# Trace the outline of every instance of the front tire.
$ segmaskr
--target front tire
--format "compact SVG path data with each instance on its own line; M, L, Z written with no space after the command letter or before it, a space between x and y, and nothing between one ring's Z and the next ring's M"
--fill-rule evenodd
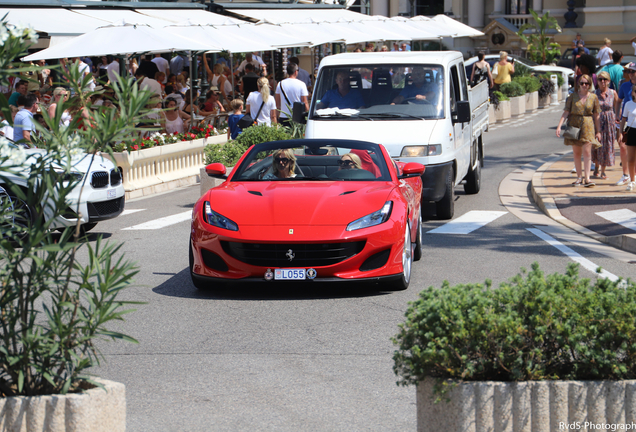
M471 167L468 173L466 178L466 182L464 185L464 190L466 194L476 194L480 191L481 183L481 167L482 165L481 156L479 155L479 151L477 151L477 160L475 164L475 168Z
M420 214L418 220L418 224L415 244L413 254L413 261L419 261L422 256L422 213L420 207Z
M440 201L436 202L436 211L438 219L451 219L454 215L454 170L452 166L449 170L445 185L445 192L444 196Z
M399 279L391 282L387 287L392 291L397 291L406 290L410 283L413 259L413 245L411 241L411 237L410 224L407 222L406 226L402 256L403 271Z

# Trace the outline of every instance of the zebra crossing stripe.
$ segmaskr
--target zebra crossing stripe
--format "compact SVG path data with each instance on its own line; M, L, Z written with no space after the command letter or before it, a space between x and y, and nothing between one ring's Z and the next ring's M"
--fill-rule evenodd
M628 209L620 209L616 210L600 212L594 213L597 215L609 221L623 226L629 229L636 231L636 213Z
M526 229L560 251L572 260L580 264L584 268L591 272L596 274L599 266L579 254L573 250L544 232L535 228L528 228ZM605 270L601 269L599 276L600 277L606 278L613 282L617 281L619 278L615 275Z
M157 219L144 223L130 227L124 228L121 230L152 230L159 229L185 221L191 220L192 216L192 209L184 212L169 216Z
M126 209L119 215L122 216L135 213L140 211L144 211L146 209Z
M427 232L429 234L468 234L506 214L508 212L494 211L469 211L469 212L439 227Z

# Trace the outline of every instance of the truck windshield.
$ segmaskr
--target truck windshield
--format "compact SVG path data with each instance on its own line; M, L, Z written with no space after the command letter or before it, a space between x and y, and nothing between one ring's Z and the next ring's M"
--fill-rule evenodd
M375 64L371 65L360 65L329 67L322 68L314 91L315 96L310 111L309 117L314 120L327 119L375 120L424 119L437 119L444 118L444 99L443 68L439 65L411 64Z

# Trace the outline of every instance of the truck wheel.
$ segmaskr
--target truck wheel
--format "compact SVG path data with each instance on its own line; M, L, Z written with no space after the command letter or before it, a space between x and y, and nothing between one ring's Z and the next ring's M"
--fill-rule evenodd
M454 170L452 166L449 170L445 186L445 195L440 201L436 202L436 210L438 219L452 219L454 212Z
M421 208L420 210L420 215L418 221L417 231L415 244L413 254L413 260L416 261L420 260L422 256L422 217Z
M475 168L471 167L466 177L466 182L464 185L464 191L468 194L476 194L480 191L481 181L481 159L478 154L478 160L476 161Z

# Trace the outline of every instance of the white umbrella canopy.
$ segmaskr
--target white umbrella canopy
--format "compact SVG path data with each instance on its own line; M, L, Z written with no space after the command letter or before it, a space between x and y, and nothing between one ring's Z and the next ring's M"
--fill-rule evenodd
M418 29L423 29L426 31L436 34L438 38L447 37L457 37L457 29L447 26L443 23L424 16L416 16L411 18L399 17L392 17L391 20L400 22Z
M233 25L216 26L204 25L194 25L189 21L180 25L166 26L161 30L172 37L184 37L190 39L196 40L203 44L220 47L219 50L223 50L235 53L273 50L272 45L266 41L267 38L262 34L260 38L250 37L247 31L243 31L243 26Z
M484 33L442 14L436 15L433 19L433 21L440 23L455 31L455 37L471 37L484 36Z
M89 56L90 57L118 54L150 53L174 51L214 51L219 52L223 49L218 46L204 43L184 37L167 34L163 29L156 29L143 24L134 24L121 22L115 25L104 26L23 58L24 61L29 61L45 59L53 59Z
M403 20L394 20L383 16L373 15L375 16L370 16L368 20L362 21L363 24L371 26L376 26L403 36L393 40L436 40L440 37L435 29L427 29L423 27L409 25L406 18L400 17Z

